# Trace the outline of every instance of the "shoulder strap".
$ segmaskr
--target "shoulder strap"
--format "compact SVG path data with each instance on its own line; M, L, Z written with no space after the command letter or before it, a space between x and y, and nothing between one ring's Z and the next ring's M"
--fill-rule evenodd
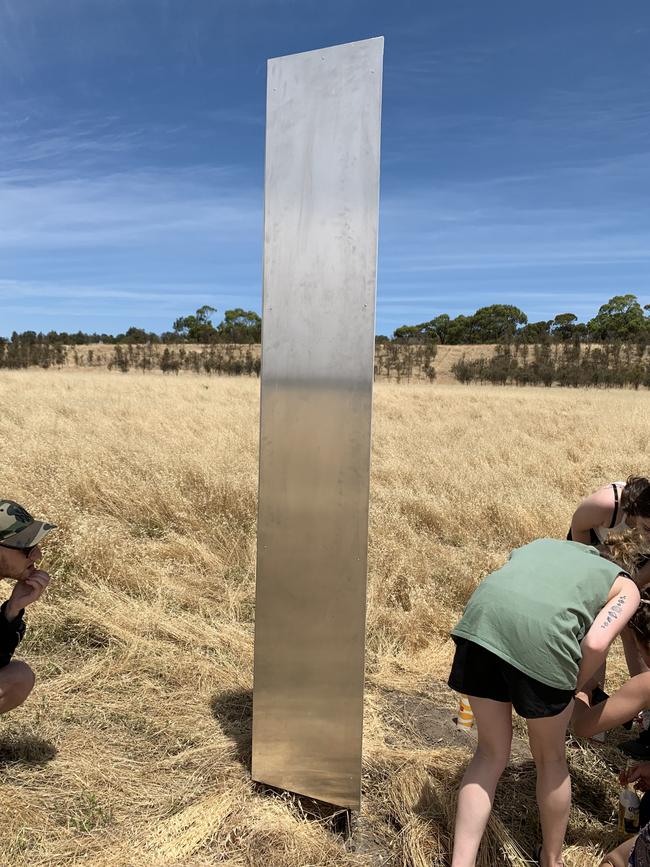
M619 498L618 489L616 483L612 483L614 494L614 498L615 502L613 514L609 529L613 528L617 522L619 507Z

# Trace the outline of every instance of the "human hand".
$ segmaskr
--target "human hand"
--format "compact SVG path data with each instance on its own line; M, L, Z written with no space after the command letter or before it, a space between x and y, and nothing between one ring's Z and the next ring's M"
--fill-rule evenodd
M48 573L42 570L33 569L26 578L16 582L5 608L5 617L9 622L16 618L21 610L39 599L47 587L50 581L50 577Z
M636 783L636 788L642 791L648 791L650 788L650 762L642 762L624 770L620 775L619 779L621 784Z

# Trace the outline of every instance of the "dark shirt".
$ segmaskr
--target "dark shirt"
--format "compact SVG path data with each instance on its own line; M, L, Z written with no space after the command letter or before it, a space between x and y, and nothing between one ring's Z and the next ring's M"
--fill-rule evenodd
M23 619L24 609L21 610L16 618L12 621L8 622L5 616L5 611L7 603L6 600L0 607L0 668L6 666L10 661L19 643L22 639L24 635L26 627Z

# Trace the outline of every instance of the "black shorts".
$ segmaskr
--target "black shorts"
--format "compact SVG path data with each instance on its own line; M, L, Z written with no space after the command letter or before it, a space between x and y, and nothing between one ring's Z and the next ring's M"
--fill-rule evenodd
M495 701L511 703L518 715L527 719L535 719L556 716L564 710L574 698L574 690L563 690L546 685L520 671L495 654L470 640L454 636L456 649L448 684L456 692L472 697L491 699Z

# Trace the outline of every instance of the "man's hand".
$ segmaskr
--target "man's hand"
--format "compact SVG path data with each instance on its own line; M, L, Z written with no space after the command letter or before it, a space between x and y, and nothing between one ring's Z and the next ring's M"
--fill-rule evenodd
M636 783L636 788L642 791L648 791L650 788L650 762L642 762L637 765L630 767L623 771L619 777L621 784Z
M47 572L35 569L27 578L16 582L10 597L5 608L5 618L10 622L16 618L21 610L31 604L38 600L46 589L50 581L50 577Z

